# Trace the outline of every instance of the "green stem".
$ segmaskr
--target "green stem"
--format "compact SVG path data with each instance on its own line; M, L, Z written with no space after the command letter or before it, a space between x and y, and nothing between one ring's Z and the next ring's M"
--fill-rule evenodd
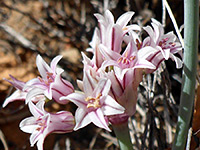
M116 136L118 140L119 145L121 150L133 150L133 146L131 141L129 129L128 125L128 121L120 124L118 124L112 125Z
M178 121L176 129L176 132L173 145L172 150L184 150L188 133L190 121L191 121L192 112L194 100L195 92L196 77L197 57L198 43L198 39L199 13L199 0L184 0L184 59L183 57L184 64L182 80L182 87L180 103L178 117Z

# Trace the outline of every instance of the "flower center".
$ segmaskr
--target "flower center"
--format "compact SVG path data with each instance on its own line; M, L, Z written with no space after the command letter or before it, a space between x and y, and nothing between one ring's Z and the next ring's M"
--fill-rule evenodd
M46 120L43 120L40 118L39 117L37 121L39 122L37 124L41 127L39 127L35 130L39 131L43 131L46 127Z
M46 75L47 75L47 79L45 80L40 77L38 77L40 81L41 82L48 86L53 82L54 82L54 78L53 73L47 72Z
M128 57L128 51L127 53L126 51L125 56L120 57L117 62L118 62L118 64L126 65L130 65L130 63L137 57L133 56Z
M162 48L166 48L175 47L176 43L172 42L167 43L167 41L170 39L166 38L164 39L162 39L159 43L158 45Z
M88 102L87 107L88 108L96 108L94 109L101 107L100 102L100 98L102 95L100 92L96 98L92 97L90 97L90 96L85 99L86 102Z

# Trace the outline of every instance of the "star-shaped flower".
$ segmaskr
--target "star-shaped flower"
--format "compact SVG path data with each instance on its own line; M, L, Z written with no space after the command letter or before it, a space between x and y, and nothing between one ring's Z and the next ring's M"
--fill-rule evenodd
M148 38L147 36L141 44L140 42L141 47L150 46L155 49L155 52L148 56L147 60L151 62L158 68L159 64L164 60L168 60L170 58L174 61L176 62L176 66L177 68L181 68L182 66L182 62L180 58L174 55L175 54L179 54L182 58L182 48L180 42L177 41L177 39L176 35L172 32L170 32L166 34L164 33L164 29L161 23L154 19L152 19L152 27L148 26L143 28L149 34Z
M26 83L26 85L25 89L30 87L34 87L28 94L26 100L26 102L28 102L34 97L38 95L45 95L48 99L52 99L52 98L57 102L61 104L65 104L69 101L62 100L64 101L60 101L59 99L61 96L65 96L73 92L74 90L74 89L71 83L65 80L61 77L61 74L64 70L60 68L56 68L57 64L62 57L60 55L54 58L51 63L50 66L44 61L40 55L38 55L36 59L36 64L41 75L42 76L31 80Z
M43 144L45 139L47 135L53 132L65 133L72 132L74 127L74 119L73 115L69 112L65 111L61 111L54 114L52 113L50 113L44 110L44 101L40 101L35 105L30 101L28 104L31 113L34 116L26 118L20 122L20 126L19 124L21 130L27 133L31 133L30 140L31 146L35 146L34 145L37 141L37 144L38 150L43 150Z
M26 83L22 81L20 81L15 78L11 75L10 76L10 77L13 81L5 79L3 79L7 81L11 84L16 88L16 92L15 90L8 98L6 98L2 106L5 107L11 102L18 101L25 101L26 98L28 93L32 88L31 87L26 89L25 91L24 88ZM44 96L40 95L40 96L33 97L31 100L31 101L36 102L37 102L42 99L45 99Z
M85 93L73 93L65 97L60 98L63 99L69 100L71 101L79 107L76 111L75 115L76 125L74 129L75 130L77 130L84 127L92 122L93 123L97 126L101 128L103 128L109 131L108 122L106 116L112 115L121 114L124 112L124 108L115 101L112 97L108 95L111 85L111 83L109 79L100 79L100 81L96 81L95 79L91 77L89 70L84 72L83 85L83 92Z

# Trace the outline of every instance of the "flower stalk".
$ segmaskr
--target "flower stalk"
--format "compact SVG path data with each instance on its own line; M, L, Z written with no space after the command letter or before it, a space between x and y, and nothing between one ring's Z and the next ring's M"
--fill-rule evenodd
M178 124L177 122L176 132L173 145L172 150L183 150L185 147L187 137L189 128L189 126L192 114L192 110L194 102L195 89L196 79L197 55L198 43L198 36L199 30L198 32L199 22L198 24L199 18L199 1L197 0L184 0L184 59L183 57L184 65L182 78L182 87L180 103L178 117Z
M118 124L116 124L112 125L114 132L116 136L121 150L133 150L133 146L131 141L129 129L128 125L128 121Z

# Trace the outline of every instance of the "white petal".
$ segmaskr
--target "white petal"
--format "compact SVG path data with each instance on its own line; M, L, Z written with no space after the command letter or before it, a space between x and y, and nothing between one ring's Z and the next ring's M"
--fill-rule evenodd
M111 85L111 81L108 79L101 79L93 92L95 95L92 96L96 96L95 97L99 95L97 94L101 93L103 96L108 95Z
M31 134L30 139L31 146L35 146L34 145L39 139L43 138L43 136L41 132L36 130Z
M143 27L143 28L149 35L151 39L154 39L154 33L153 29L149 26L145 26L147 27Z
M3 78L3 80L5 80L14 86L15 88L19 90L23 90L23 88L25 84L25 82L17 80L16 78L11 75L9 75L10 77L13 81L11 81L7 79Z
M26 118L20 122L19 126L22 131L27 133L31 133L39 127L36 123L35 117L30 117Z
M69 100L75 104L79 107L84 108L86 107L87 103L85 100L85 95L81 93L74 93L70 94L66 96L61 97L60 99L61 101L64 100Z
M126 26L134 14L134 12L130 11L128 12L127 12L123 14L117 19L116 24L118 24L123 28Z
M90 71L90 70L86 70L84 71L83 82L83 88L86 96L91 96L91 94L95 88L97 84L97 81L91 76Z
M119 104L111 97L108 95L105 100L104 103L103 107L101 108L104 114L107 115L115 115L124 113L125 110L124 107L123 107Z
M43 112L45 112L44 105L45 105L45 101L43 100L40 101L36 103L36 107ZM30 105L30 104L29 103L29 105Z
M35 78L33 79L32 79L27 82L26 83L23 89L23 91L28 91L32 89L33 89L33 87L37 86L35 87L45 88L44 84L38 79L40 78Z
M39 117L44 115L45 114L44 109L44 108L40 108L40 109L34 104L30 101L28 104L30 112L32 113L35 118L39 118ZM37 104L40 105L42 107L43 106L44 107L44 101L40 101L42 102L37 102L41 104Z
M183 64L182 60L170 53L170 58L175 61L176 65L176 68L180 69L181 67L182 69Z
M36 58L36 63L38 70L40 73L42 77L42 78L46 79L46 75L47 77L46 73L49 72L53 73L51 68L49 66L43 59L39 54Z
M156 69L156 66L150 62L144 59L143 60L139 60L139 61L136 65L136 66L133 67L135 68L145 68L152 69Z
M55 74L60 75L65 71L61 68L55 68Z
M163 56L165 59L166 60L170 59L169 58L170 53L170 49L164 49L164 51L161 47L161 52Z
M93 64L90 58L89 58L82 52L81 52L83 60L84 61L82 61L84 65L94 66L93 65Z
M76 124L74 128L75 131L86 126L90 123L91 123L90 117L89 116L87 112L88 111L83 110L85 109L79 108L76 110L75 116Z
M97 46L96 45L100 43L100 32L98 28L96 27L94 31L92 39L90 43L89 44L93 49ZM91 52L93 52L92 50Z
M38 150L43 150L43 148L44 138L40 138L37 143L37 146Z
M100 109L95 110L97 111L93 111L89 112L89 115L93 123L97 126L101 128L103 128L110 132L111 132L111 131L108 126L103 114L102 110Z
M112 84L111 85L111 90L112 88L111 93L112 91L114 95L118 97L121 96L122 92L123 94L123 88L119 80L116 76L113 71L112 72L108 72L107 77L110 79Z
M30 101L35 97L39 95L43 95L44 93L44 89L38 88L33 88L35 89L30 90L27 95L26 99L25 103L26 101L26 104Z
M81 91L83 91L83 81L79 80L77 80L77 84Z
M114 23L114 18L112 14L109 10L106 10L105 13L105 18L108 24L109 25L115 24Z
M57 56L51 61L50 66L53 72L57 71L56 70L56 67L58 63L62 57L63 56L59 55Z
M7 98L5 100L2 106L2 107L6 107L8 103L15 101L20 101L18 100L25 101L25 97L26 99L27 92L24 92L20 90L16 90L14 93Z
M145 59L159 51L159 50L150 46L146 46L142 48L138 51L137 55L138 53L138 59L142 59L141 58Z
M102 44L100 44L99 47L99 49L101 53L106 59L111 60L109 59L117 61L121 56L120 54L109 49L105 46Z

